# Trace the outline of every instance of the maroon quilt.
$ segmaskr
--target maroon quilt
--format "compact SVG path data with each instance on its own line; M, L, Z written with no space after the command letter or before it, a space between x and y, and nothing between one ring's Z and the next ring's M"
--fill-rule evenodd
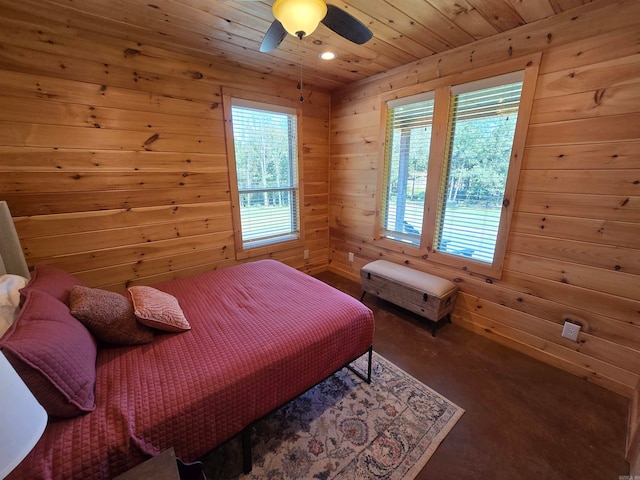
M355 299L305 274L276 261L263 260L155 285L159 289L176 296L192 328L188 332L158 334L153 343L141 346L99 349L97 362L96 409L91 413L71 419L50 423L36 447L9 478L58 478L109 479L171 446L183 460L192 461L239 432L253 421L300 394L362 353L373 343L373 313Z

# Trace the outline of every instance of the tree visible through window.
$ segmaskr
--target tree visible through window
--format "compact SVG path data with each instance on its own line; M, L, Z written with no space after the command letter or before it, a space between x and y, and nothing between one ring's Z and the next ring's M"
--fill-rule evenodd
M433 91L402 98L391 97L386 103L385 151L382 172L382 197L380 203L379 237L417 248L416 255L434 254L438 261L468 267L468 259L486 267L475 267L484 272L493 272L500 268L503 259L496 260L496 251L503 221L503 204L508 183L524 78L524 70L508 74L454 86L444 83ZM464 259L466 263L456 262L446 258ZM396 248L392 242L385 244L392 248ZM504 255L504 240L500 255Z
M435 95L431 92L410 98L388 102L386 133L387 140L385 158L384 195L382 207L382 235L386 237L419 246L423 220L425 196L427 185L427 172L432 129L432 121Z
M231 112L236 173L243 248L250 248L299 238L298 160L297 143L297 118L295 110L291 111L286 108L260 104L233 98Z
M474 91L473 86L465 85L452 89L446 168L446 184L442 199L443 204L438 210L437 240L436 247L439 251L467 257L487 263L492 263L496 244L517 118L522 82L516 82Z

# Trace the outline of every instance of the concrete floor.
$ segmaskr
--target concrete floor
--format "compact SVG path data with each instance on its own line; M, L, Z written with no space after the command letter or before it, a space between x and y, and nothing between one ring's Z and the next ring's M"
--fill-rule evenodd
M374 311L376 322L374 350L467 411L442 443L417 478L421 480L470 479L618 480L619 476L630 474L624 454L629 401L623 397L556 368L542 363L459 327L455 323L442 326L434 339L424 319L368 294L363 302ZM360 284L325 271L318 278L358 298L361 293Z

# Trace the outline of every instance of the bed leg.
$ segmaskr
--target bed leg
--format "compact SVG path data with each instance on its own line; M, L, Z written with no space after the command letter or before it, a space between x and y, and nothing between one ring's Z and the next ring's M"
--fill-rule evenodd
M249 425L241 432L242 442L243 471L244 474L249 474L252 469L251 444L251 425Z
M180 480L207 480L203 470L203 466L202 462L198 461L187 463L184 462L178 458L176 459Z
M367 352L368 356L367 376L355 369L349 364L347 367L350 371L367 383L370 384L371 382L372 360L372 354L373 348L374 347L370 346Z

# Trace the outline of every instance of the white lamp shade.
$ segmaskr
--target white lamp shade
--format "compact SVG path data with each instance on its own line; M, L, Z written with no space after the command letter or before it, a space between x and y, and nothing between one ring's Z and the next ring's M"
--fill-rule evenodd
M320 22L327 15L327 6L323 0L276 0L272 7L272 11L275 17L282 25L287 32L295 36L300 36L298 32L302 32L302 36L310 35L317 27Z
M0 351L0 479L4 479L27 455L34 447L42 435L47 423L47 414L45 410L38 402L8 361Z

